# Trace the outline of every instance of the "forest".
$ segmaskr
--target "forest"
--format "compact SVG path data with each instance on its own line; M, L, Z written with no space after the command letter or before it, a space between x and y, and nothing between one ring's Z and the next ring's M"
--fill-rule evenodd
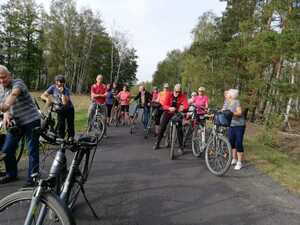
M42 90L52 83L55 75L60 74L65 75L68 85L74 93L84 93L88 91L90 86L95 80L96 75L103 74L105 82L126 83L130 85L134 84L137 80L136 76L137 68L137 57L136 50L129 46L126 34L115 30L110 34L103 23L100 13L88 8L83 8L78 10L75 0L52 0L50 6L49 10L38 4L33 0L9 0L0 6L0 64L6 65L12 73L14 77L23 79L27 85L32 90Z
M169 52L164 60L158 63L157 68L153 76L153 84L159 86L166 81L171 84L180 83L189 94L201 86L206 87L212 105L222 105L224 89L237 88L240 92L240 98L248 118L252 121L262 121L266 123L280 123L283 129L290 129L290 119L299 118L300 102L299 96L300 52L300 0L221 0L227 3L226 9L221 16L217 16L211 11L207 12L200 16L197 23L192 31L193 40L191 45L183 50L174 49Z

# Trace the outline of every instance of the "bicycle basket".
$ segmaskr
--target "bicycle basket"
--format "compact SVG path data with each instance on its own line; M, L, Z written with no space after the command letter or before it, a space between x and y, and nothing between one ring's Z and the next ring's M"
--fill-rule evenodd
M218 112L215 114L214 119L214 124L218 126L230 127L228 126L230 126L233 114L231 111L227 110L226 111Z

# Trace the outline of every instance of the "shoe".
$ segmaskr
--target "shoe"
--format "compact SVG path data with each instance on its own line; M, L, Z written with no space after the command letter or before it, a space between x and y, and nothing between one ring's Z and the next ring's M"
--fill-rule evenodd
M12 177L5 175L7 176L2 177L0 180L0 184L4 184L16 181L19 179L16 177Z
M2 177L6 176L6 172L0 172L0 177Z
M237 162L237 160L236 159L232 159L231 164L231 165L235 165Z
M180 147L177 151L179 155L183 155L184 153L184 148L182 147Z
M2 152L0 152L0 161L2 161L6 156L6 154Z
M238 161L234 168L234 170L240 170L242 167L242 163Z
M154 147L153 145L153 150L158 150L160 148L159 143L155 143Z
M74 137L69 137L68 140L69 143L73 143L74 141Z
M31 188L36 186L36 184L32 181L28 181L21 187L26 188Z

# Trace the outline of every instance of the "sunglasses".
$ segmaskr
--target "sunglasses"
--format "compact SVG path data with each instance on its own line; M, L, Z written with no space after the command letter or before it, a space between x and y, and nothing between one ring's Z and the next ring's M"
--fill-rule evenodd
M175 93L179 94L181 92L179 91L175 91Z

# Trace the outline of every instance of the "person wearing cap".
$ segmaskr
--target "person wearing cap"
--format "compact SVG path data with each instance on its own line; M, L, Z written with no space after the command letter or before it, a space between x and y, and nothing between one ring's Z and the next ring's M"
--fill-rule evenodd
M198 95L197 95L193 98L192 103L195 105L196 109L198 115L204 115L206 112L208 108L209 99L207 95L205 95L205 93L206 89L203 87L199 87L198 91Z
M160 92L159 93L157 100L157 101L160 105L155 116L155 134L158 135L160 128L160 123L161 117L163 113L163 108L167 103L167 99L168 99L172 96L172 92L169 89L169 85L168 83L164 83L163 88L164 89Z
M181 112L187 111L189 106L187 96L182 92L180 84L176 84L173 93L166 99L166 103L163 106L163 111L164 111L161 119L160 130L158 135L157 140L153 148L155 150L159 149L160 142L162 139L165 131L170 120L175 114L176 111ZM183 141L183 136L182 123L179 123L178 127L177 128L177 134L179 145L179 153L183 155L183 148L184 150Z
M37 131L40 126L40 115L25 83L20 79L13 79L8 69L4 66L0 64L0 85L3 90L4 94L0 104L0 111L4 113L3 123L5 127L9 126L13 117L17 127L20 128L18 132L11 130L7 132L4 143L2 147L2 151L5 155L4 160L6 172L5 173L1 173L0 184L3 184L16 181L18 177L18 171L16 157L15 155L18 144L23 135L26 137L26 142L28 146L29 164L27 176L27 181L24 186L28 187L33 185L31 174L39 172L39 132Z
M56 82L50 86L41 96L42 99L45 100L48 106L53 102L55 102L55 104L61 106L56 110L57 114L57 121L58 119L57 125L58 133L57 135L62 138L64 138L66 134L66 122L67 124L67 135L69 139L73 139L75 135L74 122L75 115L74 111L74 107L70 97L70 90L66 87L65 83L66 83L65 77L62 75L56 75L54 81Z

